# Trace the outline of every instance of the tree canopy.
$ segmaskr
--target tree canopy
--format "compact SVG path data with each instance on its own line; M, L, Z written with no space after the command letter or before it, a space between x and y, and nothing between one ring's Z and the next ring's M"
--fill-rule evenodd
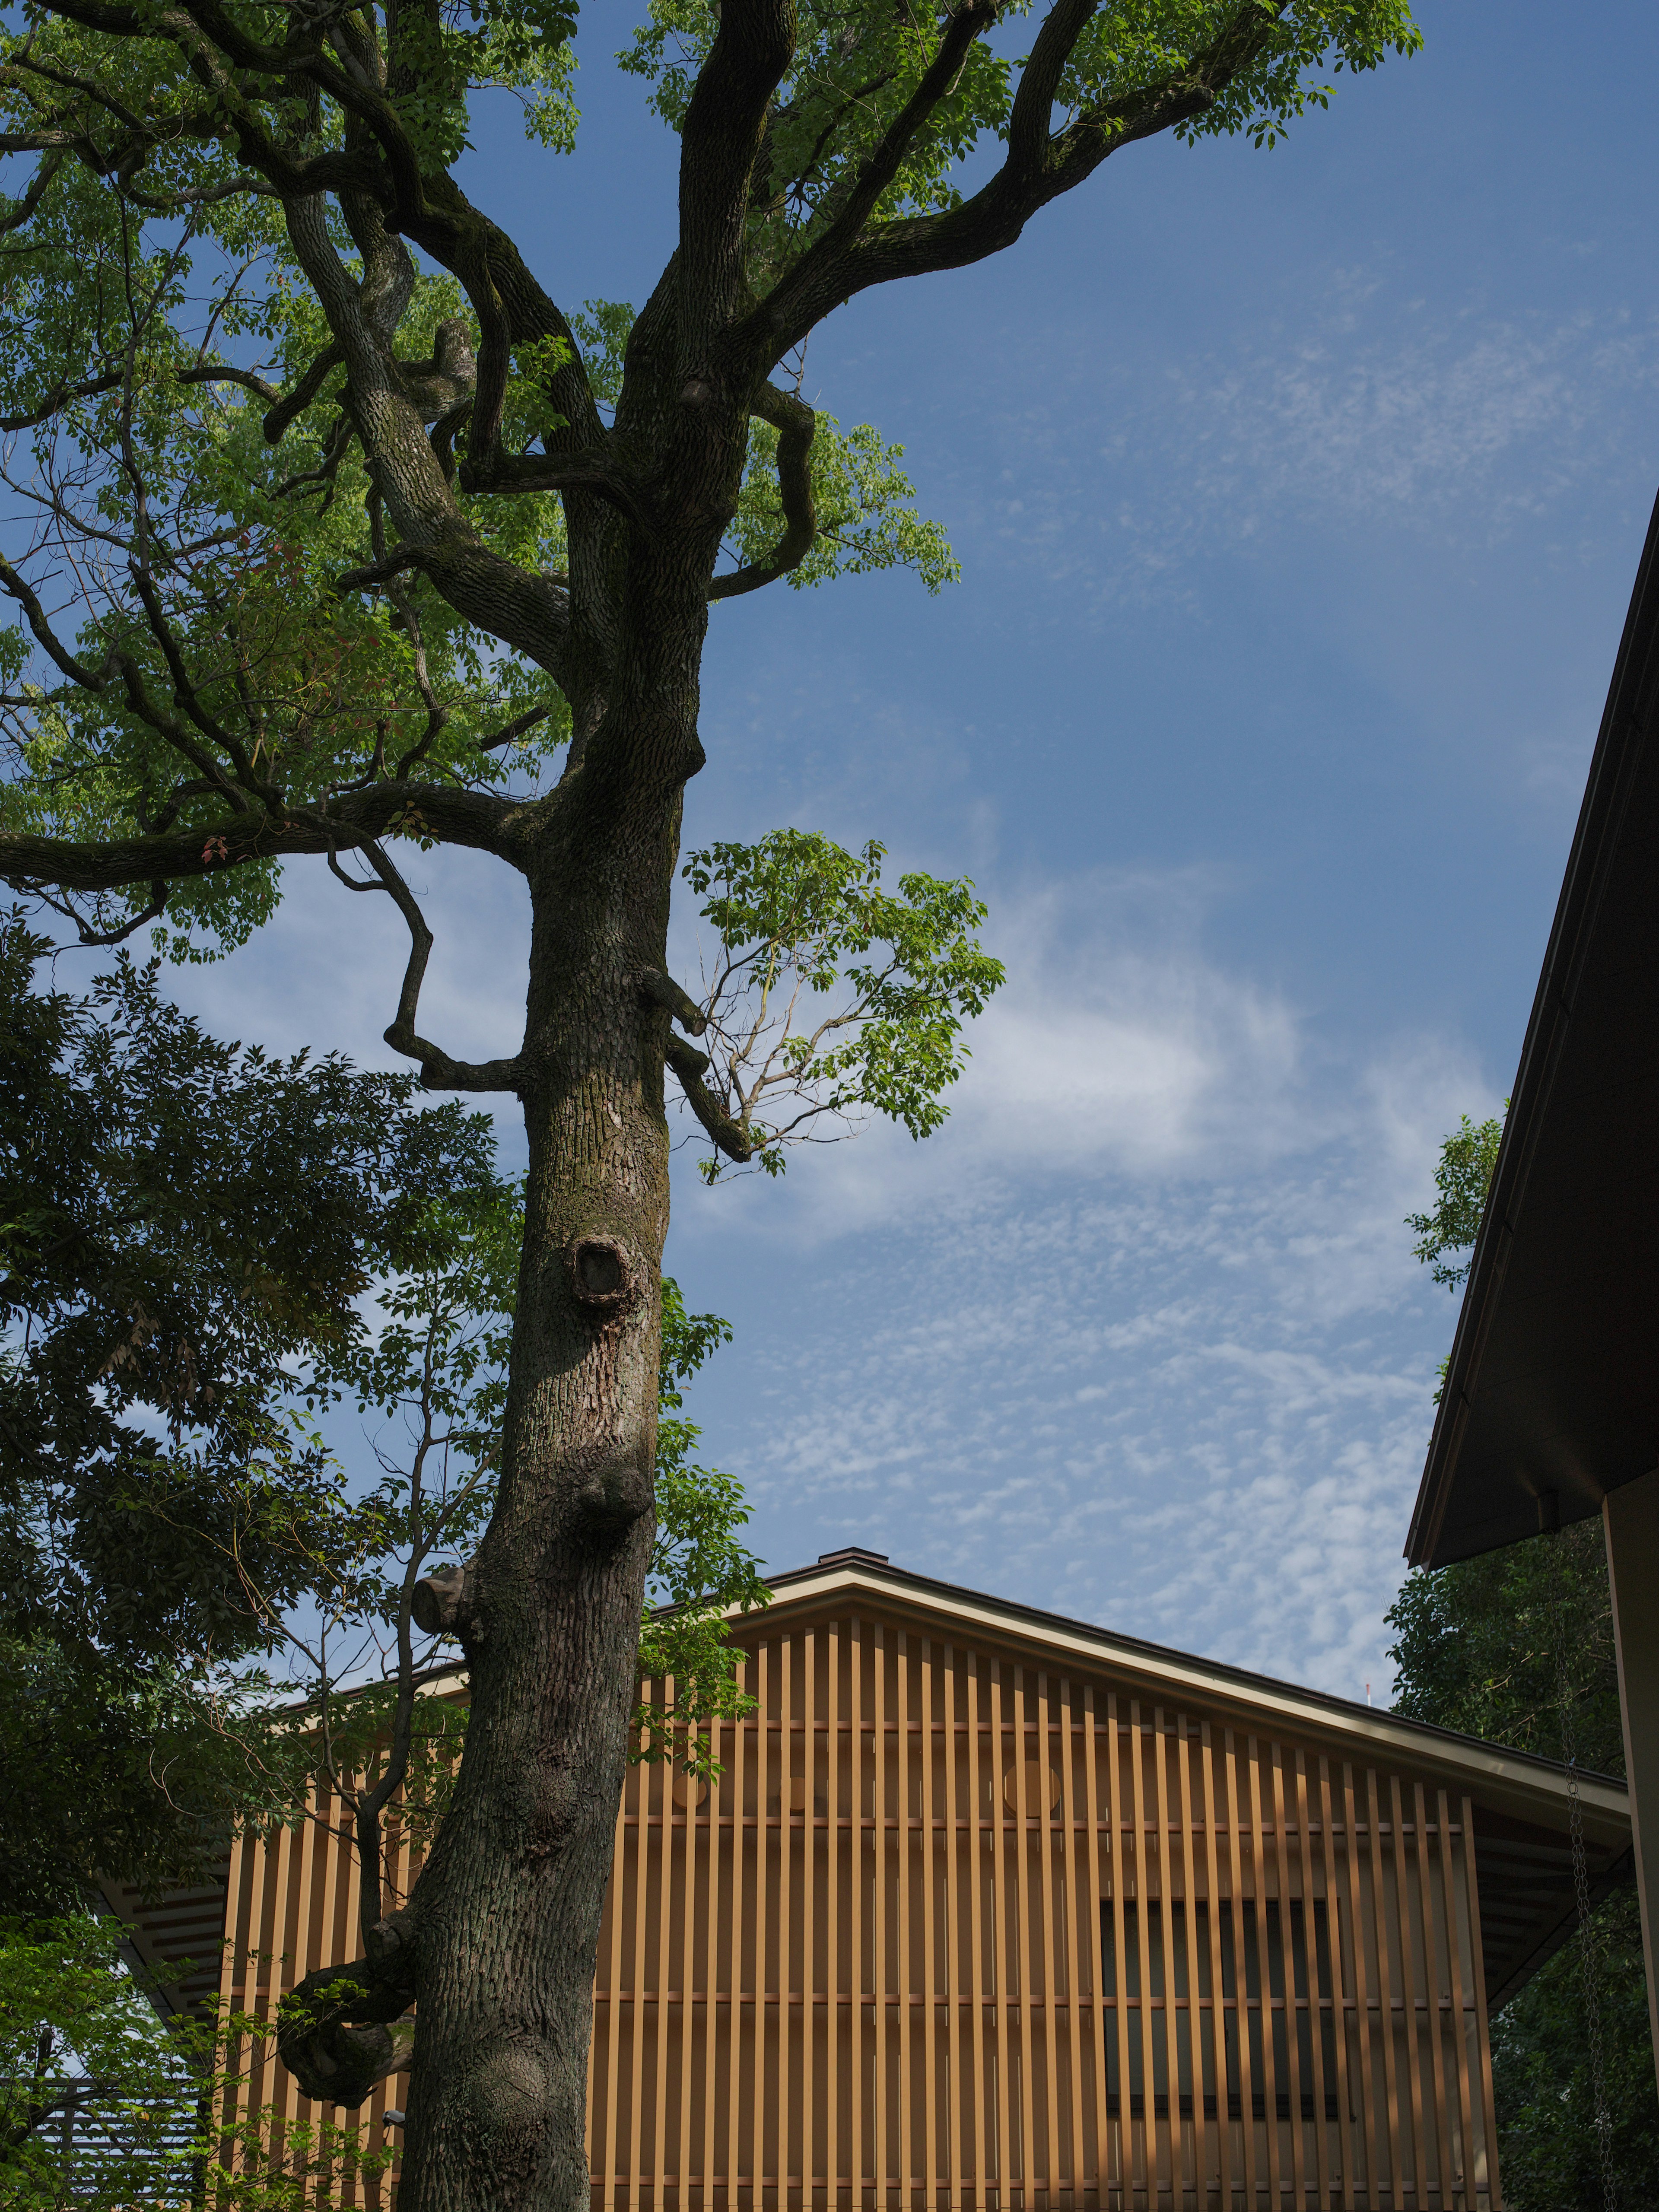
M0 1910L40 1912L79 1903L99 1875L153 1885L191 1877L238 1815L288 1810L302 1770L266 1714L270 1607L288 1611L315 1596L319 1565L356 1540L362 1515L319 1440L294 1422L295 1380L324 1378L362 1332L357 1302L376 1275L415 1265L432 1244L432 1206L488 1181L494 1143L483 1116L416 1102L409 1077L361 1073L337 1057L280 1060L213 1039L160 994L156 969L121 959L83 1000L33 986L45 944L15 918L0 933L0 1201L4 1243L4 1352L0 1357L0 1634L8 1692L0 1704L0 1757L29 1787L4 1791L0 1825Z
M347 1788L379 1756L400 1698L410 1719L416 1673L444 1658L443 1622L416 1623L416 1590L437 1552L466 1550L488 1513L499 1447L521 1219L518 1189L498 1177L485 1116L415 1102L412 1077L360 1073L338 1056L281 1060L214 1039L161 994L157 969L121 959L84 999L33 987L45 943L15 918L1 935L0 1204L5 1208L7 1342L0 1370L0 1755L29 1786L6 1792L0 1814L0 1912L49 1915L94 1899L100 1877L156 1889L198 1878L236 1826L296 1819L319 1755ZM716 1316L691 1314L666 1280L657 1547L648 1596L672 1612L651 1623L641 1662L678 1682L672 1739L640 1750L707 1765L706 1716L737 1709L724 1609L765 1602L732 1478L692 1464L699 1429L684 1416L684 1384L730 1331ZM464 1722L453 1707L434 1705L391 1790L406 1790L405 1826L441 1813ZM354 1416L373 1423L379 1480L353 1479L343 1453Z

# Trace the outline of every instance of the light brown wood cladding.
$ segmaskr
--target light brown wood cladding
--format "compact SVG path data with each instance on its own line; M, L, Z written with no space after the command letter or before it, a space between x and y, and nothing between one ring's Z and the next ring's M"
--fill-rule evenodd
M744 1624L744 1680L759 1711L719 1731L722 1779L704 1790L656 1765L629 1770L598 1957L589 2103L594 2212L1132 2212L1132 2208L1367 2207L1367 2212L1496 2212L1497 2168L1468 1803L1423 1778L1358 1764L1337 1747L1251 1733L1237 1718L1151 1703L1101 1674L1060 1671L1014 1650L947 1640L890 1613L841 1611ZM262 2011L308 1966L354 1955L356 1883L347 1846L313 1826L267 1847L244 1845L232 1872L227 1995ZM255 2094L306 2112L276 2068ZM378 2094L369 2118L400 2100L401 2081Z

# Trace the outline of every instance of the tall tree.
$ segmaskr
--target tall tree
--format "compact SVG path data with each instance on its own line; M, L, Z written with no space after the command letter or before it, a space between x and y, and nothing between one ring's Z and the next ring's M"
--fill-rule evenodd
M1417 45L1405 0L1055 0L1025 29L1012 4L658 0L624 58L681 143L677 247L645 305L562 308L452 174L474 84L509 86L550 147L570 131L568 0L28 0L0 72L7 149L37 163L3 220L12 313L0 342L24 464L9 470L15 550L0 573L25 624L9 669L16 767L0 868L104 936L153 918L180 945L237 939L269 909L281 859L309 854L398 906L412 948L389 1039L434 1086L517 1094L531 1159L495 1510L452 1613L473 1679L467 1746L453 1803L410 1906L368 1928L355 1996L319 1987L291 2060L309 2092L330 2094L329 2040L419 2006L402 2196L405 2211L585 2203L584 2085L594 1942L611 1856L653 1529L661 1255L668 1209L665 1066L722 1158L775 1167L783 1135L880 1110L924 1134L961 1062L960 1026L995 985L970 888L913 875L889 890L807 841L696 862L727 961L702 1002L668 975L666 933L684 784L701 767L698 674L711 604L768 586L886 562L940 580L948 556L907 507L891 450L815 416L787 367L826 315L871 287L981 261L1118 153L1161 134L1274 140L1344 70ZM461 1064L416 1028L430 933L384 841L396 835L486 851L526 878L532 916L524 1041L500 1060Z

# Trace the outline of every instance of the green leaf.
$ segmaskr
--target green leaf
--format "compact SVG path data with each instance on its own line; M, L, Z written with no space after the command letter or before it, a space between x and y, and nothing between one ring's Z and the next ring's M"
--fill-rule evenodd
M896 1121L918 1139L937 1129L947 1114L943 1094L957 1080L969 1053L961 1033L1005 979L1001 963L984 952L975 933L988 915L971 884L908 872L891 891L881 882L885 848L873 841L854 854L819 834L788 830L775 831L753 846L723 842L690 854L681 872L701 898L720 948L703 991L713 1065L708 1079L729 1116L757 1145L756 1165L771 1175L783 1171L785 1146L848 1131L869 1112ZM722 1172L718 1158L704 1167L709 1181Z

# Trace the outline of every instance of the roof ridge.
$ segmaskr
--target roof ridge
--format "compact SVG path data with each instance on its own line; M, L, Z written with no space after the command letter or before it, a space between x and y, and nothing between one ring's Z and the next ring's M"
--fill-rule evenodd
M1342 1716L1351 1716L1522 1761L1545 1772L1565 1778L1576 1771L1579 1778L1623 1792L1628 1789L1624 1778L1580 1767L1429 1722L1388 1707L1376 1707L1308 1686L1264 1674L1085 1620L947 1582L893 1564L884 1555L848 1547L847 1551L821 1555L818 1563L763 1577L769 1589L810 1581L833 1569L849 1573L854 1557L860 1566L879 1560L881 1577L951 1599L968 1601L1022 1620L1092 1638L1154 1660L1174 1661L1246 1688L1295 1697Z

